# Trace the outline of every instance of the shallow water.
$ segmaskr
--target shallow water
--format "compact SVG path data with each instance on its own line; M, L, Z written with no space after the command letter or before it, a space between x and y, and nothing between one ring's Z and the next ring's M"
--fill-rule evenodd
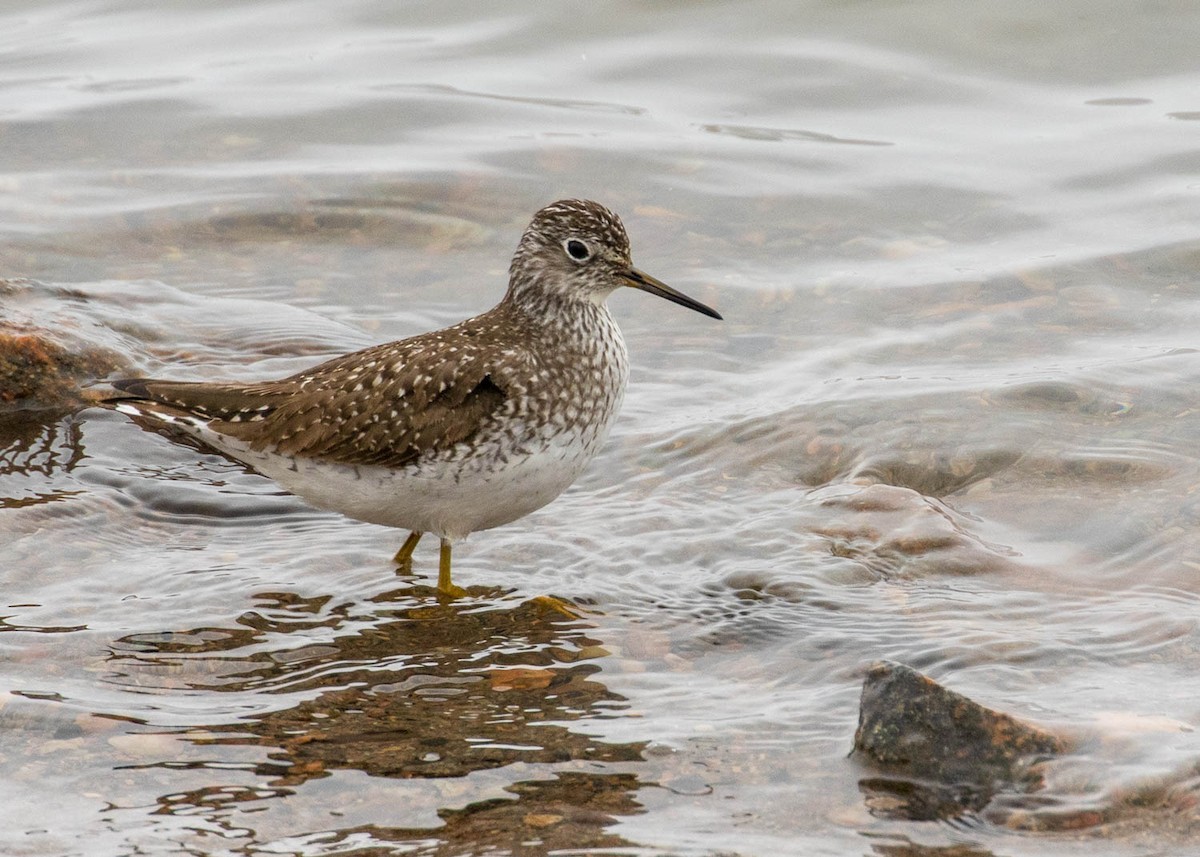
M1198 835L1200 608L1198 329L1200 12L1193 4L1054 3L488 5L352 3L10 2L0 14L0 275L39 281L4 294L5 318L48 326L122 357L124 373L254 378L295 372L325 355L429 329L486 309L501 295L509 255L532 211L559 196L594 196L624 215L639 266L722 311L721 325L640 293L613 297L635 369L623 416L602 458L558 501L514 525L474 536L456 552L456 578L473 596L445 605L432 592L437 552L423 545L407 578L388 561L404 535L315 511L238 466L95 408L0 425L0 666L1 852L15 854L603 854L1128 855L1187 853ZM941 823L892 819L863 797L869 770L848 757L865 668L882 657L905 662L979 701L1071 735L1074 752L1048 764L1041 792L1000 796L984 812ZM572 620L536 600L548 593L582 607Z

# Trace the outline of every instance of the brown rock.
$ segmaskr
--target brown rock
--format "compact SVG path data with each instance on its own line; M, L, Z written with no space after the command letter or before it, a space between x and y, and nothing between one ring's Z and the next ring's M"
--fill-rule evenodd
M123 358L90 337L85 322L60 309L70 304L70 296L65 292L51 296L49 289L31 281L0 280L0 413L31 409L64 411L82 406L86 398L80 389L80 383L103 376L124 363ZM16 308L30 301L37 303L37 313Z

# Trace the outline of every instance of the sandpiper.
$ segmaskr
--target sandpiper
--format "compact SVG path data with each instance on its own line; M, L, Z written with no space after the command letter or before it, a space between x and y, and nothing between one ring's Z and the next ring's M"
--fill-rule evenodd
M365 521L412 531L394 559L407 566L423 532L441 538L439 591L461 594L451 579L451 543L477 531L511 522L549 503L571 484L600 449L619 410L629 374L624 339L604 300L619 287L632 286L720 320L718 312L632 267L627 231L615 213L593 201L561 200L536 212L512 259L507 294L492 310L447 328L357 351L282 379L257 383L187 382L151 379L119 380L112 385L123 394L108 400L117 410L176 427L274 480L312 505Z

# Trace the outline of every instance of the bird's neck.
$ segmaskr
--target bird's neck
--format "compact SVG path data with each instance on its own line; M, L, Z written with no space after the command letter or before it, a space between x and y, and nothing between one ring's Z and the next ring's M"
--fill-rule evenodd
M519 318L522 326L529 330L537 330L548 338L572 344L583 352L605 347L604 342L621 339L620 331L606 304L599 295L595 300L583 295L566 294L550 289L537 288L536 284L512 285L499 308Z

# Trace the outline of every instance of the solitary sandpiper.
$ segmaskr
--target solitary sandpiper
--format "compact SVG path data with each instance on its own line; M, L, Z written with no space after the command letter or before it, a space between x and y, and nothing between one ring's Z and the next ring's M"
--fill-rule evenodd
M632 267L627 231L615 213L593 201L561 200L538 211L521 238L511 264L507 294L492 310L447 328L347 354L283 379L258 383L186 382L149 379L121 380L112 385L124 395L109 400L119 411L172 425L271 478L312 504L364 521L412 531L394 560L407 565L422 533L431 532L441 538L439 590L454 595L462 591L451 582L451 544L472 532L511 522L549 503L571 484L600 449L619 410L629 374L624 339L604 300L618 287L632 286L720 320L718 312Z

